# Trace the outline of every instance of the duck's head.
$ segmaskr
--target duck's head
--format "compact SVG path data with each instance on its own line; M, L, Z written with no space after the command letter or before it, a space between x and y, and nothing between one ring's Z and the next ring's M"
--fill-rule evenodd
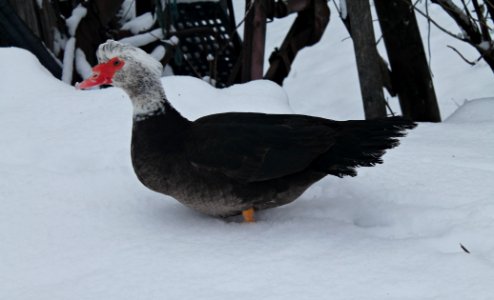
M160 78L163 69L161 63L139 48L112 40L109 40L99 46L96 54L98 59L98 64L92 68L93 74L75 87L81 89L86 89L102 85L111 85L122 88L131 95L139 92L146 87L146 83L154 82Z
M134 109L134 116L154 114L164 110L163 103L166 97L162 87L160 79L163 69L162 64L144 51L131 45L125 44L113 40L109 40L99 46L96 54L98 59L99 64L93 67L91 76L75 86L79 89L86 89L102 85L111 85L122 88L129 96L132 102Z

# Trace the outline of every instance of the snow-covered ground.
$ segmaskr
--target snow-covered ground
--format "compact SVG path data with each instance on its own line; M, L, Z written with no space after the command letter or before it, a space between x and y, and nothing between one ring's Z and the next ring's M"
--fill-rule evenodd
M318 183L292 204L260 213L256 224L230 223L204 216L187 209L171 198L149 191L140 184L133 173L129 153L132 106L122 91L113 88L81 92L53 78L30 53L19 49L0 49L0 265L0 299L373 299L494 299L494 98L474 99L494 96L493 74L485 64L470 68L445 46L455 43L432 31L433 70L444 123L422 124L402 140L402 145L385 155L383 166L361 169L358 177L341 179L329 177ZM195 79L184 77L163 78L168 97L189 118L222 110L251 110L305 113L336 119L359 118L363 117L351 45L342 26L335 16L321 43L301 52L283 89L263 80L218 91ZM270 23L268 44L277 44L286 30L286 20ZM461 242L471 254L460 249Z

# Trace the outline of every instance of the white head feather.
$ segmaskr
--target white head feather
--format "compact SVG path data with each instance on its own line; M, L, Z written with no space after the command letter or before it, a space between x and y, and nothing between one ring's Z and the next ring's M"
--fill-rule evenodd
M99 63L105 63L115 57L121 58L125 63L122 70L118 71L113 78L114 85L123 88L129 96L132 102L134 109L134 119L141 120L153 115L164 112L164 102L166 98L160 79L163 68L160 62L155 59L144 51L131 45L125 44L113 40L109 40L100 45L96 53Z
M96 54L98 59L99 63L104 63L111 59L115 57L119 57L125 60L131 59L132 60L140 63L155 75L158 77L162 76L163 67L160 62L155 59L150 55L141 49L134 46L128 44L124 44L117 41L112 40L108 40L99 46Z

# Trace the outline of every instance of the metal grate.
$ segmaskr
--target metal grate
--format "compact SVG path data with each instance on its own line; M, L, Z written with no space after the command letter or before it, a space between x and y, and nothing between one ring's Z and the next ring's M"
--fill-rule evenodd
M182 75L190 75L203 77L208 76L215 79L217 87L222 87L226 86L232 70L238 58L241 48L241 40L234 28L234 24L229 24L229 19L227 13L220 4L219 2L205 2L185 3L178 3L174 23L175 28L180 37L180 42L177 50L183 55L177 55L177 59L172 60L171 65L175 74ZM214 66L211 58L215 57L218 53L217 60ZM233 36L229 36L233 32Z

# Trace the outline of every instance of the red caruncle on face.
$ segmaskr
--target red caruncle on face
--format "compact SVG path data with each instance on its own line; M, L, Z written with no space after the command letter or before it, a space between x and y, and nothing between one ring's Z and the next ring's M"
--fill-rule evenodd
M76 89L87 89L89 88L107 84L112 84L112 80L115 73L123 68L125 61L118 57L114 57L107 62L103 63L97 65L92 68L93 74L82 82L76 85Z

